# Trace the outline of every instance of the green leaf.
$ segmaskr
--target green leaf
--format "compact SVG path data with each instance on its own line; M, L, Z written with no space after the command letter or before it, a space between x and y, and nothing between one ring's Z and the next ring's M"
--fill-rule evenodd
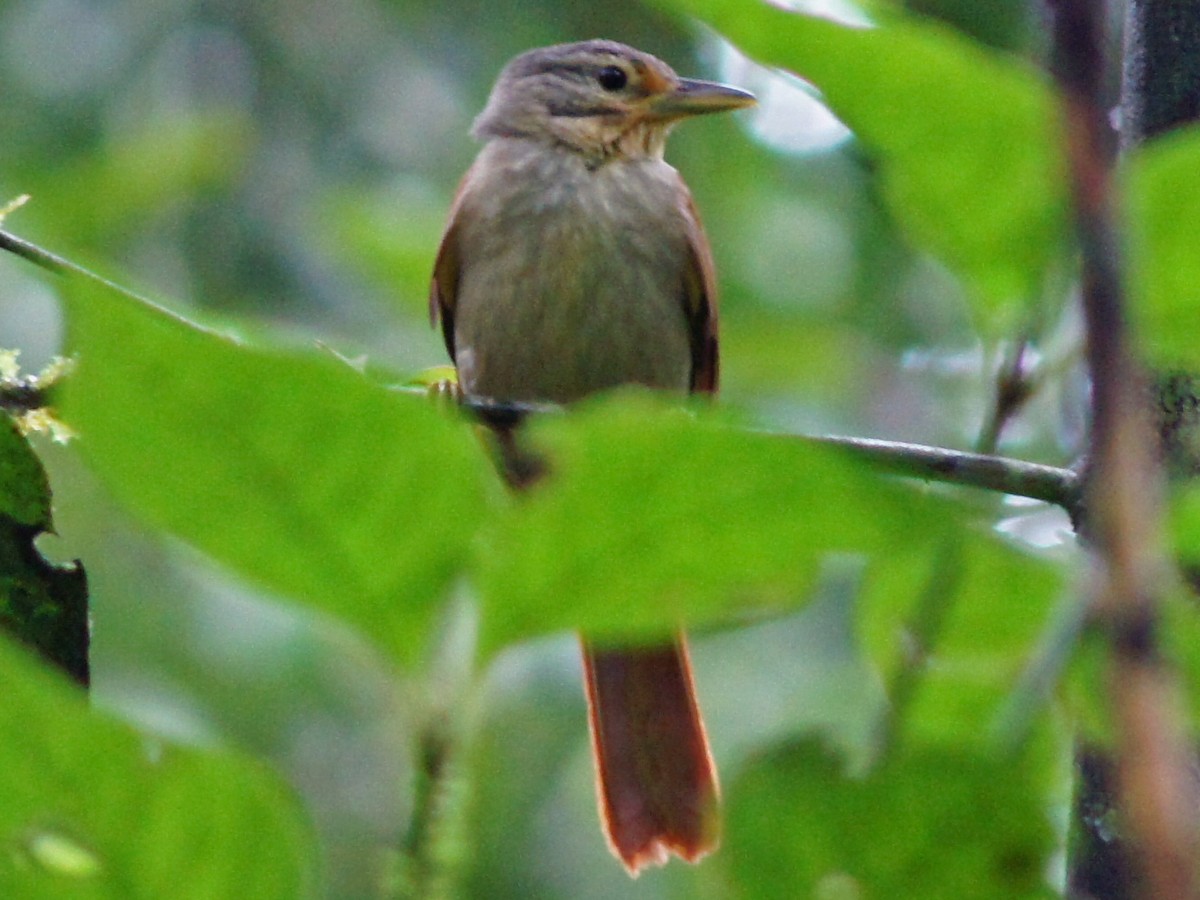
M1193 484L1176 485L1171 493L1168 518L1172 555L1183 568L1185 572L1194 573L1200 570L1200 486Z
M745 0L660 0L660 5L701 18L757 61L793 72L816 84L833 111L853 130L879 162L885 191L893 213L914 241L941 258L970 285L984 324L1005 322L1004 313L1041 299L1039 286L1065 235L1065 171L1055 105L1045 80L1017 60L986 49L950 29L930 21L880 11L881 25L859 29Z
M10 415L0 413L0 515L19 525L43 531L51 527L50 493L45 471L26 438L19 431Z
M62 414L81 435L80 446L92 466L130 509L264 586L347 618L404 656L421 646L432 605L464 562L475 525L482 516L487 465L468 428L441 414L425 398L387 391L331 357L259 350L203 329L148 304L92 284L74 283L67 289L69 345L80 365L66 387Z
M1169 596L1163 608L1163 625L1161 632L1166 653L1182 683L1182 693L1187 702L1193 738L1195 734L1195 723L1200 722L1200 615L1197 611L1193 590L1179 589ZM1197 570L1193 566L1185 575L1194 583L1197 576Z
M730 789L727 845L731 868L743 898L840 897L867 898L1016 898L1053 896L1044 880L1053 843L1042 786L1045 780L1030 763L1010 757L996 758L959 748L923 749L888 761L862 779L849 779L835 760L814 744L800 744L781 750L752 766Z
M1164 623L1161 631L1167 652L1186 685L1185 697L1190 705L1192 723L1200 721L1200 621L1195 600L1196 585L1200 583L1200 484L1176 485L1170 498L1169 533L1171 540L1171 556L1177 561L1183 583L1168 597L1163 609Z
M29 899L167 897L185 898L237 897L290 899L316 896L312 838L293 795L265 769L233 758L157 745L89 709L83 695L46 671L7 641L0 638L0 730L5 736L0 752L0 896Z
M36 547L36 538L52 529L50 488L44 469L25 436L21 435L11 417L0 411L0 628L38 650L44 659L55 663L83 683L87 680L89 633L86 577L80 564L57 566L46 561Z
M911 707L904 711L903 733L927 741L987 745L1006 736L997 732L1006 703L1039 650L1046 630L1055 626L1055 606L1063 587L1063 567L986 534L969 529L960 531L933 556L934 564L915 567L889 566L873 580L859 608L860 631L871 658L892 684L901 665L922 665ZM913 661L913 628L921 628L917 608L928 601L938 624L923 640L932 640L927 659ZM1049 698L1037 697L1038 706ZM1028 721L1013 723L1026 728Z
M820 566L830 553L862 553L882 561L923 556L929 541L954 524L953 506L908 485L889 480L831 448L798 438L753 433L708 416L694 418L645 395L625 394L534 425L530 443L549 459L550 474L495 522L482 543L480 580L485 598L485 644L492 647L517 638L573 626L594 635L638 639L669 632L683 622L693 625L725 620L748 609L781 609L803 605Z
M1200 346L1195 336L1200 333L1200 259L1197 254L1195 237L1200 231L1200 187L1195 176L1200 167L1200 128L1190 128L1150 142L1132 156L1127 169L1130 226L1129 231L1130 311L1142 348L1152 364L1167 369L1200 367Z

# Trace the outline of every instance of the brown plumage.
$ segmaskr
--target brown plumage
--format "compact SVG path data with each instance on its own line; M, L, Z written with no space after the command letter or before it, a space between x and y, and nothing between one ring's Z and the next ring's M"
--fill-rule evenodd
M464 394L501 400L570 402L604 389L633 383L676 392L716 392L718 380L717 308L712 255L690 193L679 174L662 159L667 133L680 118L750 105L754 98L734 88L679 78L664 62L630 47L607 40L536 49L517 57L503 70L473 131L486 144L459 186L436 260L431 293L431 315L440 324ZM716 778L695 696L683 634L670 644L640 649L600 648L582 639L602 818L610 844L630 871L666 861L668 850L693 861L714 848L718 832ZM510 465L509 481L525 482Z

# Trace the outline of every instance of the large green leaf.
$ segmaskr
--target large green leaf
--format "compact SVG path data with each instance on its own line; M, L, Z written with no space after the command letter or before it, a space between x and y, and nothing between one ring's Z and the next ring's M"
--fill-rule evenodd
M752 898L838 897L873 898L1017 898L1054 896L1045 882L1047 863L1054 846L1047 814L1046 777L1023 759L993 757L961 749L923 749L887 761L862 779L851 779L834 759L814 744L800 744L780 750L752 767L730 789L727 850L741 897Z
M79 445L94 468L132 510L266 587L342 615L402 654L421 646L426 618L444 587L462 565L483 507L486 463L469 430L443 416L423 398L388 392L331 357L253 349L111 290L77 282L67 289L69 346L80 362L64 396L63 415L81 434Z
M529 440L549 461L549 474L542 483L518 497L508 515L500 517L483 543L480 578L486 602L484 630L490 645L549 630L576 626L596 635L630 638L661 634L679 625L726 621L749 608L781 609L802 604L823 561L832 553L864 553L881 564L924 557L932 539L956 523L953 505L910 485L893 482L833 449L797 438L754 433L711 418L666 409L649 397L628 396L574 410L571 415L537 423Z
M992 746L1014 736L1001 733L1003 726L1026 729L1048 699L1044 691L1019 702L1030 705L1017 721L1005 722L1004 717L1013 713L1010 700L1040 652L1047 630L1055 626L1055 612L1065 579L1062 566L975 530L963 530L931 555L933 565L888 567L878 572L859 607L860 632L870 657L890 683L895 683L901 668L916 666L913 693L898 725L907 737L950 744Z
M311 835L295 799L277 779L258 766L231 757L161 746L90 710L82 694L43 669L5 639L0 639L0 733L0 795L0 896L26 900L74 898L277 898L283 900L316 896Z
M1200 128L1192 128L1155 141L1140 149L1128 163L1127 181L1129 201L1130 239L1129 243L1131 314L1144 350L1153 364L1165 368L1200 369L1200 256L1197 252L1196 235L1200 233L1200 186L1195 175L1200 168Z
M1066 194L1055 105L1045 81L1020 61L989 50L948 28L929 21L880 11L881 23L875 28L850 27L747 0L659 0L661 5L701 18L757 61L791 71L816 84L834 112L850 126L878 160L891 209L915 241L938 256L970 284L985 321L1005 321L996 311L1007 304L1039 300L1040 282L1060 246L1065 224Z

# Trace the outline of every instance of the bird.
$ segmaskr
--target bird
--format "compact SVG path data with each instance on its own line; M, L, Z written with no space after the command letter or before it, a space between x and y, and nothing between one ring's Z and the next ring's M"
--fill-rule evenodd
M719 367L716 282L711 250L690 191L678 171L663 159L668 132L683 118L752 106L754 95L735 87L680 77L660 59L621 43L598 39L539 48L517 55L503 68L471 132L484 145L457 190L435 260L430 295L431 322L440 326L463 396L497 401L564 404L625 384L680 394L717 392ZM718 781L696 694L683 630L672 639L652 646L620 647L581 638L600 816L609 847L634 877L644 866L664 864L672 853L693 863L716 848L720 830ZM511 463L502 467L514 488L528 487L541 473L540 467L519 464L508 429L497 429Z

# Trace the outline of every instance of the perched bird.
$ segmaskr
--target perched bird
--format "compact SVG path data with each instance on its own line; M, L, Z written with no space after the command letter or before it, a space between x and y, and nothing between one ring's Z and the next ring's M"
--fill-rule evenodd
M725 85L681 78L661 60L617 42L593 40L532 50L516 57L502 71L472 133L486 144L460 184L436 260L431 291L431 315L441 325L464 395L497 400L567 403L608 388L631 383L676 392L716 392L718 379L717 309L712 255L688 188L677 171L662 159L670 127L686 117L753 105L753 95ZM612 849L633 875L646 864L665 863L669 850L692 862L713 849L718 841L717 782L693 686L683 633L671 643L653 647L615 648L582 641L602 821ZM508 466L509 480L519 485L528 478Z

